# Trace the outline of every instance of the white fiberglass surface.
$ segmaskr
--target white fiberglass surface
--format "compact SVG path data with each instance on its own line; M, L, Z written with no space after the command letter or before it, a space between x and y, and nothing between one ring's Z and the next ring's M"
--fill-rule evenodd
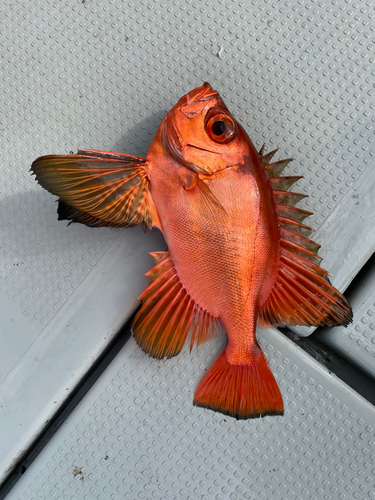
M144 235L141 229L128 230L92 229L57 221L55 198L37 186L28 169L35 158L44 154L76 152L80 148L111 150L144 156L164 114L183 94L207 80L218 91L258 148L264 143L268 151L278 147L277 159L294 157L285 175L304 175L295 189L309 195L298 206L314 212L308 223L316 229L315 238L322 246L323 265L332 273L332 283L343 291L374 249L373 159L374 75L373 69L374 15L372 2L339 1L219 1L195 2L190 0L126 2L118 0L48 0L42 1L4 0L0 7L0 179L0 273L0 430L2 446L1 474L3 478L75 386L138 303L136 298L148 280L142 275L152 264L147 251L164 249L163 241L155 231Z

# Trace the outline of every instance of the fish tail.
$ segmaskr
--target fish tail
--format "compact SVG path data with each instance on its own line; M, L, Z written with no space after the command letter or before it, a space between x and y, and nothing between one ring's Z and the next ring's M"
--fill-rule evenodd
M226 349L217 360L198 386L194 396L194 405L220 412L238 419L254 418L267 415L283 415L283 401L279 388L262 351L259 347L253 360L249 364L235 365L230 364L227 357Z

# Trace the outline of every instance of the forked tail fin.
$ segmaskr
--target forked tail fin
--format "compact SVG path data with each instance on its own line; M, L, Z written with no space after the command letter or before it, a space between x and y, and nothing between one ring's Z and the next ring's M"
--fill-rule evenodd
M200 383L195 393L194 400L195 405L213 410L240 419L254 418L267 415L283 415L283 401L279 388L262 352L259 348L259 353L252 363L244 365L233 365L228 362L225 350L218 359Z

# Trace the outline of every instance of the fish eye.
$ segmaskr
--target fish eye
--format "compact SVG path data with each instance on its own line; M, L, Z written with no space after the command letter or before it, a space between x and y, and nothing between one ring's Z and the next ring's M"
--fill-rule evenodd
M214 116L208 117L206 124L206 131L208 135L211 140L217 143L226 144L230 142L235 136L236 132L236 128L235 123L231 117L227 115L221 114L217 114Z
M223 134L226 130L226 126L225 122L221 120L218 120L214 122L211 127L212 133L217 136L219 136Z

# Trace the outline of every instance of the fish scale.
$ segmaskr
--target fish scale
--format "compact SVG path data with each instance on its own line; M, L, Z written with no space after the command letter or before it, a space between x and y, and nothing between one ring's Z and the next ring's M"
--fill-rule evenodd
M126 227L142 223L145 229L156 227L161 230L168 245L168 252L154 255L156 265L148 274L151 284L141 296L142 306L133 323L134 336L144 351L157 358L172 357L180 352L191 329L191 345L208 341L227 330L228 345L200 383L194 397L194 404L242 419L283 413L283 403L280 391L256 339L255 330L257 321L262 325L346 326L353 317L347 300L329 283L328 273L319 266L321 258L317 255L320 245L308 239L310 228L301 222L312 213L294 207L305 195L287 191L299 177L279 177L291 158L270 163L277 150L264 154L264 148L257 152L248 136L210 85L206 83L181 98L162 121L145 159L114 153L84 150L75 155L51 155L37 159L31 167L38 181L60 199L59 215L72 221L97 226Z

